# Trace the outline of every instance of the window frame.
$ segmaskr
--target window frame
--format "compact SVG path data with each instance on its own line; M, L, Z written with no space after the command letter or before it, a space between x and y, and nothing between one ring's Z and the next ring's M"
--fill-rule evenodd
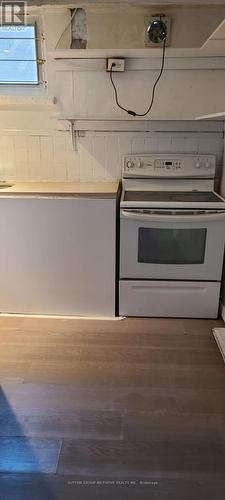
M40 88L40 87L42 83L42 72L40 67L41 65L39 61L43 59L40 57L41 53L41 44L37 43L39 42L38 37L38 25L36 21L32 22L34 23L28 23L23 26L27 27L25 26L30 26L34 27L35 39L34 37L35 43L36 60L37 72L37 82L29 82L31 83L25 82L2 82L0 79L0 89L4 88L5 87L7 89L11 88L11 89L20 87L30 89L35 89ZM12 26L10 23L9 25L5 25L6 27L8 26Z

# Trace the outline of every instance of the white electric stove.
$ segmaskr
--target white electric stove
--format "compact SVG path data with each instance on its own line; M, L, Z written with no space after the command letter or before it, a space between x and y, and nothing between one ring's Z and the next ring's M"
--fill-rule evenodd
M119 311L120 315L135 316L186 317L213 318L217 317L223 264L225 236L225 200L214 191L215 165L215 157L211 155L149 155L129 155L124 158L123 169L123 186L120 207L120 271L119 294Z

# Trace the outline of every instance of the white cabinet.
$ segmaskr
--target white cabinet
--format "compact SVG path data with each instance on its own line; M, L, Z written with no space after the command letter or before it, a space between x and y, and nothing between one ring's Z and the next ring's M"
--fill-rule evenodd
M115 282L116 266L115 262L116 248L116 199L106 199L66 197L38 198L33 197L7 198L1 197L0 205L0 312L71 315L115 316Z

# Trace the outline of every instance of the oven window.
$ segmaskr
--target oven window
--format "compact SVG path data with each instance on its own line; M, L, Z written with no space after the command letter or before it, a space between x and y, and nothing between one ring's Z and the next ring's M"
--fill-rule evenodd
M200 264L204 263L207 229L175 229L143 228L139 228L138 243L138 262L142 263L163 264Z

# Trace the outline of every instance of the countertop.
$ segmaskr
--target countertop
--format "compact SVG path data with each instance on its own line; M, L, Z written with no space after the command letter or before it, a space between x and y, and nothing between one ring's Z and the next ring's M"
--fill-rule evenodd
M119 191L119 181L111 182L50 182L46 181L40 182L5 182L5 184L11 186L2 188L3 183L0 183L0 197L17 196L34 196L36 195L41 197L52 196L66 196L98 198L117 198Z

